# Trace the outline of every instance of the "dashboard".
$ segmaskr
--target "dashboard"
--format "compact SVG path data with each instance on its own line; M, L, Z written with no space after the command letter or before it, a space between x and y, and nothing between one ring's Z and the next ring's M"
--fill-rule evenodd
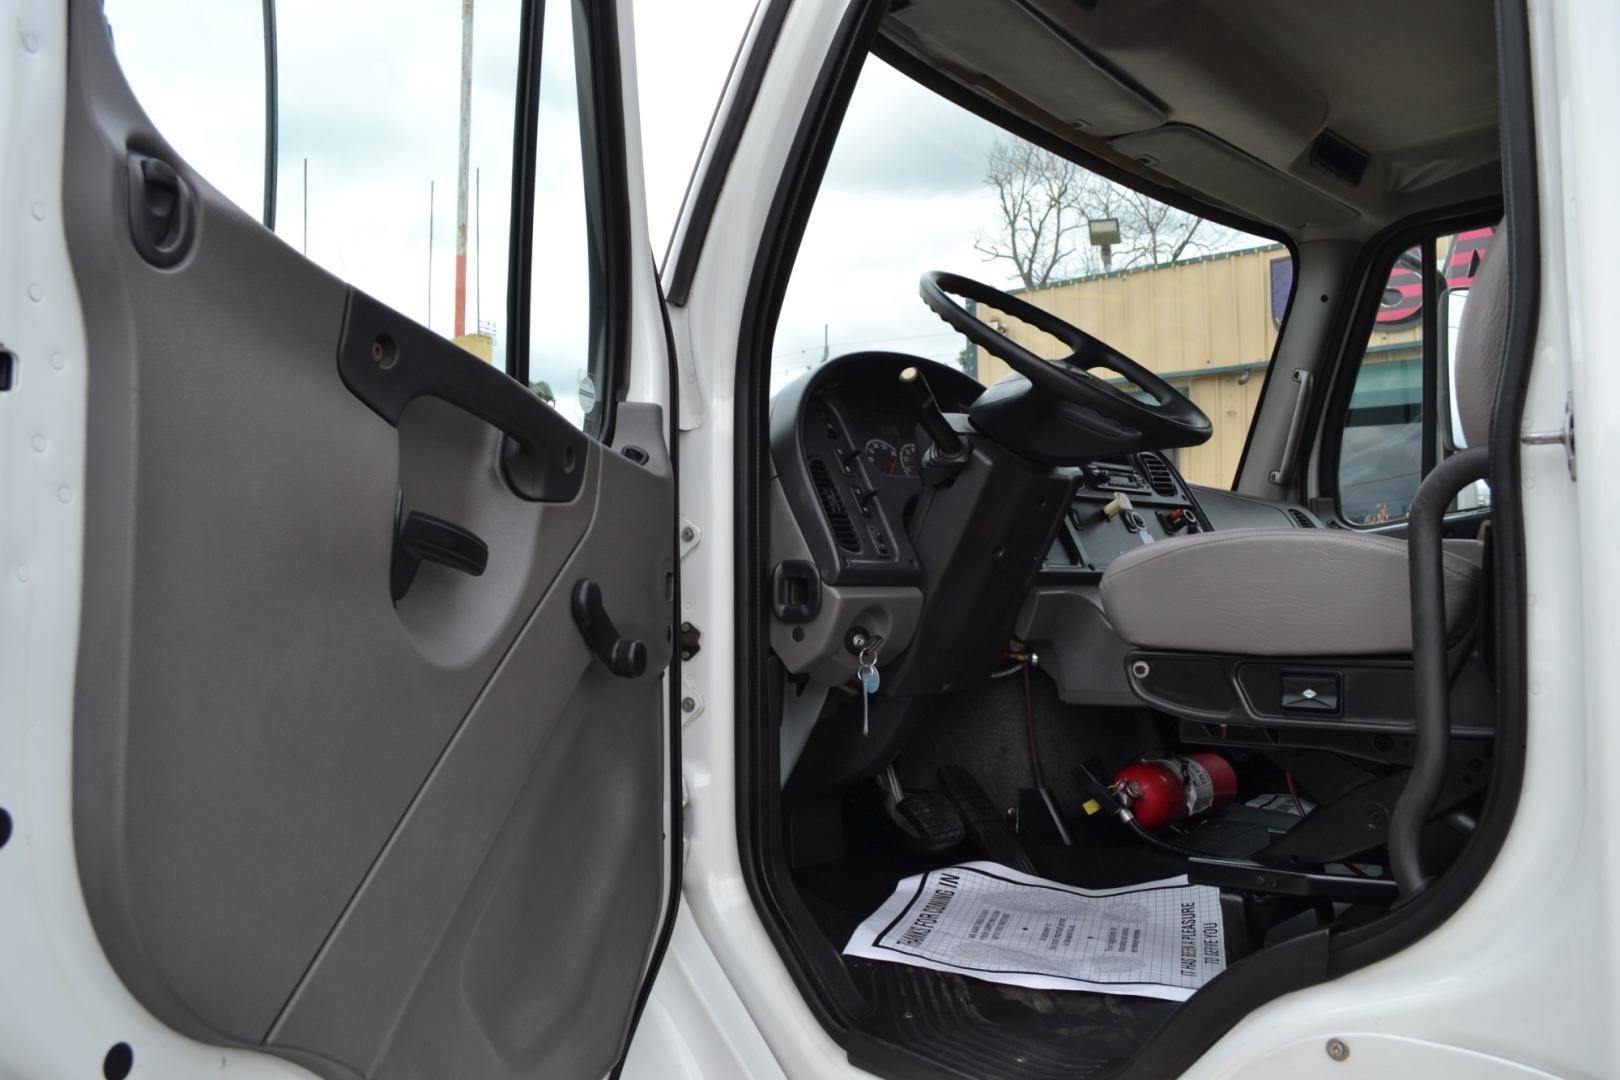
M916 406L898 377L906 367L920 367L944 413L961 415L986 388L960 372L898 353L863 353L842 357L783 391L772 405L771 447L787 498L805 535L821 577L828 584L914 585L922 576L906 527L922 490L922 452L931 444L919 427ZM1095 582L1113 559L1129 548L1170 536L1210 528L1197 499L1166 455L1151 451L1053 472L1074 481L1073 498L1040 567L1041 580Z
M898 353L869 352L839 358L784 389L772 403L770 430L772 454L784 491L823 581L828 584L911 585L922 580L921 567L905 527L922 489L920 450L930 444L918 425L916 408L899 375L907 367L920 366L937 401L945 413L963 413L985 387L958 371Z
M1171 537L1229 527L1321 527L1305 510L1188 484L1175 468L1174 452L1144 451L1070 467L1050 468L1025 460L972 428L965 414L986 388L962 372L905 354L874 352L839 357L783 388L772 402L770 440L776 474L772 528L772 647L790 672L838 686L855 675L857 634L884 637L883 695L946 693L994 670L1012 637L1040 646L1065 701L1128 703L1121 643L1102 614L1096 586L1110 563L1124 553ZM963 435L970 454L952 470L943 466L920 422L921 406L900 373L914 366L921 374L950 427Z

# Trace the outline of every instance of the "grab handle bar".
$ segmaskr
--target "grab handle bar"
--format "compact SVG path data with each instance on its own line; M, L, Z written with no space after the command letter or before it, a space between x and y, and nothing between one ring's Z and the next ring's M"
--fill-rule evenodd
M1270 482L1275 485L1283 485L1291 472L1309 395L1311 373L1303 369L1294 369L1293 378L1298 385L1293 413L1289 425L1281 459L1277 468L1268 473Z
M1424 891L1431 879L1422 852L1422 831L1429 820L1446 780L1450 745L1449 692L1443 554L1444 515L1455 495L1471 483L1489 477L1489 453L1485 446L1463 450L1444 460L1424 479L1408 509L1408 549L1414 688L1413 760L1411 773L1389 819L1388 846L1392 875L1404 900Z

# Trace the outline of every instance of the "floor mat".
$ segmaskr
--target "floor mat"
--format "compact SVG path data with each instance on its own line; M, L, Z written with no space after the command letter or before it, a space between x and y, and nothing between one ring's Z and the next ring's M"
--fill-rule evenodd
M1107 1075L1136 1053L1177 1009L1176 1002L1086 992L1037 990L996 985L947 973L846 956L845 967L872 1010L858 1021L848 1044L852 1063L882 1074L951 1077L996 1077L1011 1080L1080 1080ZM979 857L974 850L928 854L873 847L852 860L799 869L793 876L804 902L829 940L841 945L867 915L885 900L899 879L963 858ZM1083 886L1108 887L1181 873L1184 862L1133 842L1083 848L1031 845L1030 854L1042 874Z
M852 979L874 1009L857 1024L863 1038L851 1042L851 1060L858 1065L880 1064L874 1042L887 1049L910 1048L909 1056L933 1062L939 1076L1006 1077L1021 1080L1071 1080L1103 1075L1134 1054L1175 1011L1176 1003L1092 993L1043 991L996 985L957 975L850 957L847 962Z
M1224 914L1218 889L1189 883L1184 875L1104 889L1085 889L1019 872L990 861L957 863L900 881L889 898L859 926L843 949L844 955L904 964L1024 988L1131 995L1183 1002L1225 969Z

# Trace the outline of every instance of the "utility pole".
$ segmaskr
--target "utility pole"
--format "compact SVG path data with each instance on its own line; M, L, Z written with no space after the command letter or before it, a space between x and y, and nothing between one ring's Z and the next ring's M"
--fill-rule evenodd
M457 338L465 335L469 182L470 122L472 87L473 23L474 0L462 0L462 21L457 213L456 255L455 316L454 334Z
M476 265L474 302L475 308L475 332L484 332L481 317L481 282L482 278L481 265L482 248L481 241L481 168L474 172L475 207L474 230L475 228Z
M303 184L302 207L303 212L302 233L302 253L307 257L308 245L308 160L306 156L303 160Z
M428 225L427 280L427 307L424 323L430 330L432 311L431 303L432 291L432 269L433 257L435 181L430 180L430 191Z

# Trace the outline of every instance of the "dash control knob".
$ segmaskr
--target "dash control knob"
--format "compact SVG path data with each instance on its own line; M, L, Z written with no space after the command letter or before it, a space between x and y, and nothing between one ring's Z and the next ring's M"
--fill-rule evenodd
M1193 512L1184 508L1178 508L1167 512L1161 512L1159 516L1167 534L1173 535L1184 531L1191 532L1200 532L1200 522Z

